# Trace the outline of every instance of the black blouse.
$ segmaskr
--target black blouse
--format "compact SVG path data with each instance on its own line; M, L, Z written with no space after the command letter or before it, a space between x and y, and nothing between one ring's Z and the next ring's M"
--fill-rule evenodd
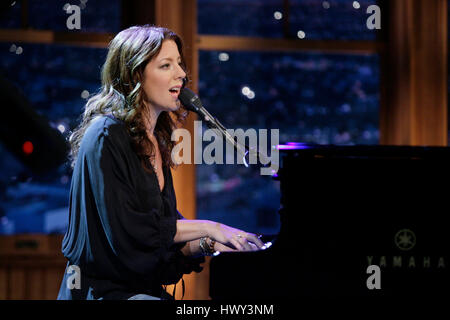
M138 157L132 148L131 139L123 122L111 116L101 116L93 121L86 131L82 140L72 178L69 205L69 226L63 240L62 251L68 261L68 265L76 265L80 271L81 289L71 288L66 282L73 274L67 267L57 299L126 299L135 294L144 293L160 297L165 294L161 286L178 282L183 274L201 270L200 263L204 261L203 257L185 257L180 250L186 243L174 244L173 240L176 232L176 219L184 219L176 208L176 201L170 168L164 167L164 188L161 192L156 174L145 172Z

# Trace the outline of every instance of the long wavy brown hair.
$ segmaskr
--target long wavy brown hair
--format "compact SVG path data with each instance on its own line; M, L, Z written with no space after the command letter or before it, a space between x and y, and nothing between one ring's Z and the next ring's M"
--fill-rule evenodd
M145 169L150 172L154 169L148 160L149 157L154 157L155 147L152 142L148 139L144 122L145 107L144 103L145 95L142 85L144 70L148 62L159 53L164 40L172 40L176 43L181 57L182 67L187 74L182 48L182 42L179 36L167 28L145 25L131 27L120 32L111 40L106 60L102 68L101 75L102 85L98 93L88 100L80 123L70 136L69 141L71 148L69 156L71 167L74 169L81 141L92 120L99 116L111 114L116 118L124 121L132 141L133 148ZM176 143L171 140L172 131L184 122L189 112L183 108L170 113L163 111L159 116L154 131L160 150L163 164L173 168L175 165L171 157L171 152ZM187 83L187 78L185 78L183 86Z

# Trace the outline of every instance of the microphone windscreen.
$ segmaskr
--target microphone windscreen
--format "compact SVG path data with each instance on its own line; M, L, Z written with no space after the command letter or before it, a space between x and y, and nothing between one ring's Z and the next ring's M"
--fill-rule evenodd
M182 88L180 93L179 98L184 107L187 109L195 112L200 106L201 108L201 103L199 97L191 90L187 88Z

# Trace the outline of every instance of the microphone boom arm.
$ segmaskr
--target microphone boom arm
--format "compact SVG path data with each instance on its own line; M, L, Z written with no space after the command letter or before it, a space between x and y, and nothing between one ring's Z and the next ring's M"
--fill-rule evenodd
M260 162L264 164L268 164L266 158L258 151L251 148L246 145L248 144L242 144L235 139L231 135L227 130L220 122L217 118L213 117L204 107L200 107L194 106L193 111L197 113L210 129L214 130L217 134L223 136L227 142L233 145L239 153L243 156L243 160L246 167L248 167L248 163L247 158L251 154L255 155Z

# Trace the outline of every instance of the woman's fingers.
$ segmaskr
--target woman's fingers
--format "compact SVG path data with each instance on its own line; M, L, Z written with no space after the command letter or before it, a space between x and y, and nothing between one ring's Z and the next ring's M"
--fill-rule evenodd
M219 242L216 242L214 247L216 251L223 252L229 252L238 251L230 246L227 246Z
M264 245L264 244L257 235L250 233L244 233L242 234L238 234L238 237L246 240L246 242L252 243L261 249Z
M230 240L231 245L237 250L240 251L244 251L244 247L242 246L240 242L233 238L231 239Z
M252 251L252 249L250 245L250 244L245 236L238 234L238 240L240 244L241 244L245 251Z
M252 233L248 233L242 230L237 229L218 223L215 229L212 230L217 231L209 236L210 237L226 246L232 247L239 251L255 251L264 247L264 243L263 243L258 236Z
M264 245L264 244L260 239L259 237L254 234L248 233L247 236L247 240L251 242L257 246L260 250Z
M237 235L237 237L238 241L245 250L246 251L256 251L263 248L264 244L260 239L259 237L253 234L249 233L241 233Z

